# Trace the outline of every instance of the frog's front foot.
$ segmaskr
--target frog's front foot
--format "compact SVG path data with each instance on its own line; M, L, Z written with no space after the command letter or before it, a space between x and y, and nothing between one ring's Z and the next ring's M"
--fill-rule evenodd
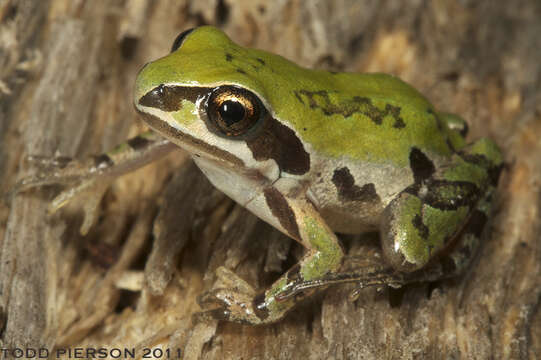
M283 317L284 313L293 306L287 301L278 301L272 290L257 294L255 290L246 282L231 271L221 266L217 271L219 287L206 292L199 296L197 300L201 308L208 310L195 314L194 318L196 321L217 320L224 320L253 325L258 325L271 323Z
M51 215L68 203L76 201L82 205L84 213L84 219L80 229L81 234L86 234L97 218L99 206L101 200L112 179L104 176L98 178L99 170L104 168L98 157L88 159L80 161L66 157L57 156L55 157L33 156L27 156L25 161L37 168L37 172L18 181L7 197L11 199L19 193L24 192L30 189L48 185L61 185L65 188L49 203L48 212Z

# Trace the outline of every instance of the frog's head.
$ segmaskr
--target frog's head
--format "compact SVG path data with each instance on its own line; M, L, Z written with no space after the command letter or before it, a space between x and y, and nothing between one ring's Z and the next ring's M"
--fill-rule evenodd
M138 75L135 88L135 106L152 128L191 153L218 162L223 166L250 169L264 169L264 173L283 171L291 174L300 175L307 173L310 168L310 158L295 130L288 123L278 120L273 111L272 97L277 97L275 93L281 91L280 81L299 68L294 64L280 57L262 51L244 48L232 42L222 31L210 26L205 26L183 32L176 39L170 54L146 65Z

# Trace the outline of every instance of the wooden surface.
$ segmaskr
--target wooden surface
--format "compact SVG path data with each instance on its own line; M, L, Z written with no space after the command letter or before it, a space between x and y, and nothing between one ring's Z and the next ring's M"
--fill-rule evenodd
M213 189L181 151L115 182L104 198L99 222L85 238L77 233L82 218L75 205L48 218L46 206L58 189L48 188L19 195L12 202L0 204L0 348L127 347L158 347L182 350L186 359L407 359L420 358L533 359L541 357L541 316L538 310L541 291L541 191L541 3L536 0L393 1L321 0L302 1L164 0L154 1L0 0L0 187L4 194L19 177L35 170L22 162L24 154L82 156L101 152L144 129L131 104L135 74L145 62L166 54L179 31L201 24L216 24L239 43L276 52L305 66L350 71L381 71L396 74L420 89L440 110L461 113L470 123L470 137L490 136L503 148L506 164L496 198L496 213L485 232L481 252L466 275L449 281L408 286L400 290L364 289L356 303L346 301L351 286L336 287L302 304L281 323L262 328L225 323L192 325L191 315L198 310L195 297L213 284L215 268L225 265L257 287L267 286L300 256L302 249ZM364 255L375 239L364 241L343 239L350 255Z

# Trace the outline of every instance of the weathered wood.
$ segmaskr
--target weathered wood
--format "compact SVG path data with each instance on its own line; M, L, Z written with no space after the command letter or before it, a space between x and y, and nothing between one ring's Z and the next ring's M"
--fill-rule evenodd
M541 291L541 200L541 37L541 4L537 0L497 1L421 1L294 0L286 2L217 0L149 1L0 0L0 186L5 193L19 177L35 170L22 161L24 154L82 156L103 151L144 129L131 105L133 83L138 69L146 62L167 53L176 34L187 28L206 23L219 25L238 43L275 52L306 66L351 71L382 71L396 74L419 88L439 109L460 113L470 122L470 137L491 136L503 149L506 161L496 199L496 214L484 233L484 243L476 260L465 276L448 281L408 286L400 290L365 289L354 304L345 300L352 286L337 286L302 304L282 322L263 328L224 323L192 325L191 315L199 310L195 298L215 281L214 271L223 264L257 287L266 287L301 256L302 249L212 188L181 151L116 181L103 200L101 219L85 238L77 233L82 218L75 205L49 218L45 208L58 189L51 187L22 194L0 206L0 348L77 347L160 347L183 350L187 359L258 358L374 359L385 358L538 358L541 353L541 317L538 310ZM374 240L343 239L350 255L365 256L373 253Z

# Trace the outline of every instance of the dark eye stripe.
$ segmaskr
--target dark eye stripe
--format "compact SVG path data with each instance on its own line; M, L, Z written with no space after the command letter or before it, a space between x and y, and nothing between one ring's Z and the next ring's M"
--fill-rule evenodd
M156 87L143 96L138 103L143 106L156 108L166 112L176 111L181 109L182 100L187 100L195 104L198 99L203 97L207 97L212 90L211 88L195 87L169 86L163 84Z

